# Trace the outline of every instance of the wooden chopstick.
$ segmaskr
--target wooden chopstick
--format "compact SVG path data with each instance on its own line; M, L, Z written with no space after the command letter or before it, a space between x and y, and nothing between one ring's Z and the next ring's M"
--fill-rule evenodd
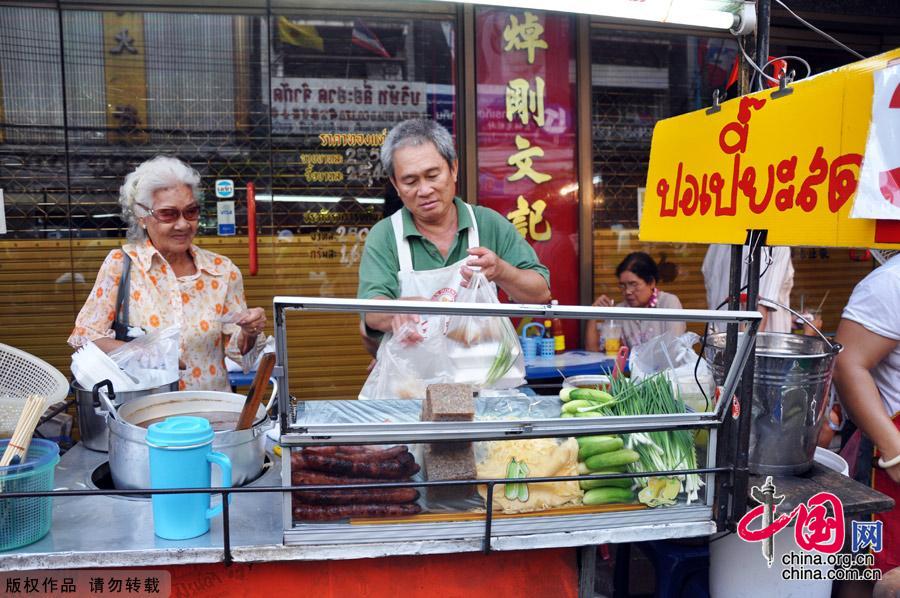
M0 467L9 466L15 456L19 456L21 462L24 463L29 446L35 430L45 410L46 398L38 395L30 395L26 400L25 405L19 418L13 435L0 459Z

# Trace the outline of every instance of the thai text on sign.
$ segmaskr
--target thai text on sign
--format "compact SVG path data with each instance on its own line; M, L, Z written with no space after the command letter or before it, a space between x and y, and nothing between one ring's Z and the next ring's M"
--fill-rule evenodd
M726 102L719 111L710 114L703 110L660 121L654 131L640 234L641 240L716 243L744 243L747 229L768 229L768 242L773 245L875 246L875 221L849 218L859 179L871 111L873 72L883 67L891 57L890 53L792 84L787 95L769 90Z

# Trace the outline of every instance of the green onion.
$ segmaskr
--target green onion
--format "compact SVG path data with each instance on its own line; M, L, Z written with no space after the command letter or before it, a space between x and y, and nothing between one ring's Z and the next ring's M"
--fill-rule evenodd
M625 446L637 452L641 460L628 466L629 472L636 473L655 471L676 471L697 468L697 463L693 436L689 430L641 432L624 435ZM611 392L616 399L614 403L602 406L599 410L603 415L618 416L629 416L685 413L684 403L676 398L668 378L662 374L657 374L637 383L621 376L614 378L611 383ZM687 505L698 499L699 490L703 483L698 474L677 475L673 478L684 482ZM636 478L643 487L648 485L647 477Z

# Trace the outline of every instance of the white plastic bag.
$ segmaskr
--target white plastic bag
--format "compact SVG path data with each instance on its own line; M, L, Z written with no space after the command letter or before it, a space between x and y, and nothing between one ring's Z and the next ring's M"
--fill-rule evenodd
M519 339L509 318L466 315L444 316L445 322L444 326L447 350L447 354L456 372L455 382L472 384L477 387L496 388L511 388L524 385L524 358ZM456 302L500 304L495 287L481 272L475 270L467 287L461 289L456 298Z
M180 326L172 326L140 336L110 352L109 356L121 369L135 377L140 383L140 388L151 388L173 382L179 378Z
M679 398L696 411L706 411L714 406L715 383L707 362L694 351L693 345L699 342L700 337L692 332L688 332L676 337L670 333L663 334L637 346L631 352L630 367L632 380L638 381L662 371L676 388Z
M417 327L419 333L425 339L417 343L408 343L402 330L398 335L392 336L380 344L376 357L376 365L360 394L361 399L424 399L428 385L453 381L454 373L451 365L445 356L445 340L439 326L425 326L423 320Z
M504 317L467 316L437 316L423 317L416 330L425 340L411 344L406 341L404 331L383 341L376 355L376 365L358 396L362 399L424 399L427 386L436 383L467 383L479 388L512 388L524 384L524 360L519 340L509 319ZM469 287L460 289L456 301L470 303L499 303L494 286L479 271L471 278Z

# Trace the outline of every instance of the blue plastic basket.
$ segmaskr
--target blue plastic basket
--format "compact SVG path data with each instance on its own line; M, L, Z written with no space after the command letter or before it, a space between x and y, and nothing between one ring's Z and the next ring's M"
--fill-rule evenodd
M31 544L43 538L50 530L52 515L52 497L43 497L0 500L0 551L10 550ZM55 443L42 439L33 439L28 451L25 463L0 468L0 494L15 492L49 491L53 489L55 468L59 460L59 448ZM0 455L4 452L10 440L2 440L0 444Z

